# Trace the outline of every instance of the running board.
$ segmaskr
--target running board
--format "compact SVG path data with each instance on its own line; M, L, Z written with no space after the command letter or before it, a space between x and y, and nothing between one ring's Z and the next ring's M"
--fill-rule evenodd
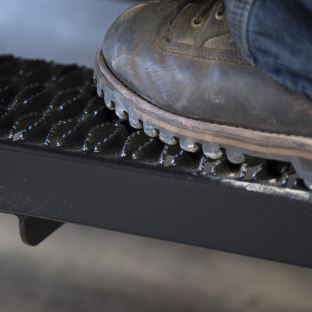
M217 160L206 158L201 151L190 153L181 151L178 144L170 146L163 143L157 138L150 138L141 130L132 129L127 120L120 120L97 95L92 76L92 70L74 65L64 66L37 60L23 60L8 56L0 56L0 211L20 216L21 234L25 243L36 245L63 223L73 223L161 239L310 267L312 267L312 192L306 188L290 164L249 157L241 166L230 163L225 156Z

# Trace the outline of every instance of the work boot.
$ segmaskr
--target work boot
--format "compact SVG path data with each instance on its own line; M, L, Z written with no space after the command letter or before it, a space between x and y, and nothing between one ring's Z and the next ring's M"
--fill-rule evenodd
M306 185L312 188L312 101L309 97L282 84L265 72L249 63L241 53L231 35L223 2L206 0L190 1L145 1L133 6L120 15L110 28L105 36L103 43L96 56L95 75L99 95L104 95L104 100L109 109L115 109L118 116L123 119L129 118L130 125L138 129L143 128L146 134L153 137L159 136L162 141L168 144L179 144L183 150L194 152L201 148L207 157L217 159L225 153L229 160L234 163L242 163L247 155L263 158L291 162L299 175L304 178Z

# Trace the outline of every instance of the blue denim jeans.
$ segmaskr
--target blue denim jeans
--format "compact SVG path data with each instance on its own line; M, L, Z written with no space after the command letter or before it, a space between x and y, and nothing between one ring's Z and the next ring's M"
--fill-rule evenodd
M242 52L249 61L262 69L283 83L289 86L307 94L312 95L312 0L225 0L227 16L232 34Z

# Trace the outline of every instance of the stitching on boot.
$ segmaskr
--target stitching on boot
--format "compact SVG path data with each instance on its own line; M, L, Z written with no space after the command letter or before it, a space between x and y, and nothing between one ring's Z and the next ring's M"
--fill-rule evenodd
M203 59L220 61L224 61L241 65L252 66L247 60L243 58L239 52L234 51L218 50L203 48L188 46L184 44L180 44L172 43L167 41L168 37L164 36L158 43L158 47L162 50L171 53L179 54L184 55L191 56Z

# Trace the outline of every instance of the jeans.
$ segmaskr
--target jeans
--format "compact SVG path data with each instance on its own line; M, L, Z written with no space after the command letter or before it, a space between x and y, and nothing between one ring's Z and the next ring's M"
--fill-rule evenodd
M226 12L232 35L241 51L250 62L267 72L281 82L299 91L312 95L312 0L225 0Z

